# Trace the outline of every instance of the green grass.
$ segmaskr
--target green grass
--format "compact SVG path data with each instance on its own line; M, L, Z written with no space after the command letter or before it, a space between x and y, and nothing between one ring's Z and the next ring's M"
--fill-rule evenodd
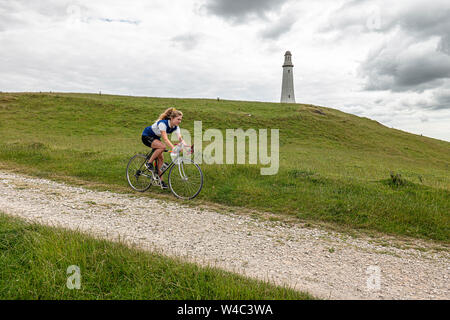
M239 299L270 299L295 300L312 299L312 296L284 287L275 286L267 282L257 281L212 267L201 267L157 254L128 247L123 244L96 239L77 232L27 223L22 220L0 213L0 299L152 299L156 300ZM72 265L79 266L81 276L80 289L67 289L67 278L73 275L73 270L67 274L67 268Z
M174 106L185 113L181 127L193 132L193 121L202 120L203 129L216 128L224 132L228 128L280 129L280 167L277 176L260 176L261 165L201 165L206 178L203 190L195 201L242 207L281 214L307 221L330 224L339 227L381 232L449 242L450 231L450 143L388 128L375 121L323 107L308 105L196 99L173 99L86 94L2 93L0 97L0 163L3 167L51 178L62 177L101 184L112 190L127 190L127 184L124 173L128 159L136 152L147 151L140 138L143 128L151 124L166 107ZM404 184L391 183L390 172L401 175ZM151 188L150 193L156 197L163 197L165 192Z

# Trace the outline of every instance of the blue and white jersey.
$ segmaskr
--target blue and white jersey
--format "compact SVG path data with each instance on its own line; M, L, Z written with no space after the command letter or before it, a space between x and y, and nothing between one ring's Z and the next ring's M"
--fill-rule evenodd
M167 134L174 133L180 135L180 129L177 125L172 128L170 126L170 120L157 120L153 125L145 128L142 134L144 136L152 136L161 137L161 131L166 131Z

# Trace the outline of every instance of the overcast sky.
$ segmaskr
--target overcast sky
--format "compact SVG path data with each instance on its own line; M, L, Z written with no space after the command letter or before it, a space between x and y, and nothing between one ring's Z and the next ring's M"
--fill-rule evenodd
M157 97L216 98L272 102L280 102L282 67L285 51L291 51L294 68L294 87L297 102L325 106L377 120L387 126L443 140L450 141L450 1L430 0L424 1L340 0L303 1L291 0L102 0L98 1L64 0L0 0L0 91L35 91L90 92Z

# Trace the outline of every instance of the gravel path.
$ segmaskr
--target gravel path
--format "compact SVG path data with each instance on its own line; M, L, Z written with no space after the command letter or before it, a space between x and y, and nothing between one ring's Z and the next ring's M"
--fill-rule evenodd
M383 238L381 243L365 236L354 238L347 235L316 228L306 228L296 224L266 221L245 215L227 214L192 208L175 203L131 195L95 191L42 179L0 171L0 211L44 224L74 229L114 240L118 239L145 249L158 251L170 256L175 256L204 265L211 265L259 279L269 280L277 284L286 284L299 290L306 291L318 297L336 299L450 299L449 273L450 267L448 249L434 250L435 244L418 240L415 244L425 249L402 249L391 244L398 242Z

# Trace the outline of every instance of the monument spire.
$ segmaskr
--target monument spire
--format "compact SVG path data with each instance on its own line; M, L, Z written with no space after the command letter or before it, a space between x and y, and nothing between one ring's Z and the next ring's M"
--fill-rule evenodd
M292 56L290 51L286 51L284 63L282 67L283 67L282 87L281 98L281 103L295 103L294 87L293 82L293 66L291 56Z

